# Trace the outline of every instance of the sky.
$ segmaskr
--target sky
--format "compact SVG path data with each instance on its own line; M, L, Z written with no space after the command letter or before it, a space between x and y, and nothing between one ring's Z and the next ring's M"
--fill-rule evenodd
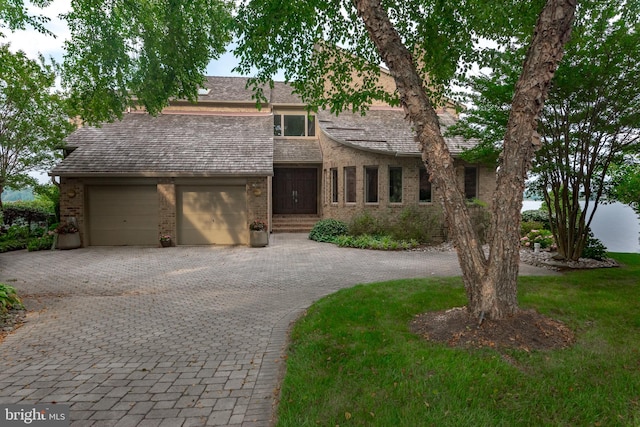
M60 14L70 11L71 0L53 0L49 7L43 9L37 8L29 8L34 15L43 15L48 17L52 20L45 27L57 36L55 38L48 35L41 34L32 29L23 30L12 33L6 30L5 35L5 39L0 39L0 43L10 42L12 51L23 50L30 58L37 58L38 53L42 53L46 58L52 57L58 62L62 62L64 51L63 45L65 40L70 37L70 33L65 21L59 18ZM232 69L236 66L238 62L234 56L229 52L223 55L220 59L212 61L207 68L206 74L212 76L237 76L238 74L232 73Z

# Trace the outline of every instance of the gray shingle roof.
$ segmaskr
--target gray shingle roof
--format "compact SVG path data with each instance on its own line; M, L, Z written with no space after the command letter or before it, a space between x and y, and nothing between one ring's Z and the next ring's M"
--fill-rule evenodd
M388 154L413 155L419 156L418 144L415 140L415 134L412 130L410 123L405 119L405 112L401 109L381 109L368 111L365 116L348 112L344 112L336 116L324 111L318 113L320 126L325 133L336 141L360 149ZM445 140L453 156L457 156L466 148L472 148L477 142L473 140L466 140L461 137L446 137ZM449 126L455 123L455 117L445 111L438 114L443 132Z
M206 77L204 88L210 91L206 94L200 93L198 97L198 101L241 102L256 102L252 97L253 93L252 87L246 88L248 78L242 77ZM268 86L263 89L267 99L271 98L271 91Z
M101 127L82 127L67 138L69 147L79 147L52 169L52 175L73 175L172 176L264 175L271 175L273 171L273 142L272 117L266 114L225 116L221 115L191 115L169 114L152 117L145 114L126 114L122 121L105 124Z
M283 139L274 139L274 162L279 163L322 163L322 154L317 139L308 139L310 138L300 139L287 138Z

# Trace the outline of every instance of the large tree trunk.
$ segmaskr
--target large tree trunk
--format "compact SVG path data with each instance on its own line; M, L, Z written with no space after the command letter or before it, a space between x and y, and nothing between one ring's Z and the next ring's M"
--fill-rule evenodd
M458 186L453 160L442 135L434 107L427 95L408 49L404 45L379 0L352 0L382 58L393 76L404 108L417 133L417 138L425 164L435 185L439 190L451 237L456 247L468 299L468 308L475 316L499 319L514 313L517 309L517 281L519 265L519 223L526 175L535 151L541 143L536 131L537 121L553 75L563 53L563 46L567 42L575 9L575 0L549 0L540 14L520 78L516 87L506 135L492 211L492 225L490 231L490 250L488 258L484 255L481 243L473 228L463 193Z

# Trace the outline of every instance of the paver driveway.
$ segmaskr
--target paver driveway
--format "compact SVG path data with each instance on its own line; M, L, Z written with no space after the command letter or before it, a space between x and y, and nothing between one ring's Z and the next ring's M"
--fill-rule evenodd
M72 426L181 426L212 425L267 426L271 422L279 374L283 364L281 356L289 323L317 298L353 284L403 278L460 274L455 253L384 252L343 249L311 241L302 234L275 234L268 248L214 247L142 248L138 247L90 248L70 251L20 252L0 254L0 280L15 285L31 310L26 324L0 344L0 403L70 403ZM546 270L523 266L522 274L550 274Z

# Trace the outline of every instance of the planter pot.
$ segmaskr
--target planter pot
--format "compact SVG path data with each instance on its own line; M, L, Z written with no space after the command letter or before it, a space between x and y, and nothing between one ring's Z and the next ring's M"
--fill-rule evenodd
M264 247L268 245L269 241L269 235L268 231L258 231L250 230L250 247Z
M57 234L57 238L56 247L62 250L73 249L81 247L81 243L80 236L78 232L74 233L62 234Z
M171 240L165 241L161 240L160 243L162 247L170 247L171 245Z

